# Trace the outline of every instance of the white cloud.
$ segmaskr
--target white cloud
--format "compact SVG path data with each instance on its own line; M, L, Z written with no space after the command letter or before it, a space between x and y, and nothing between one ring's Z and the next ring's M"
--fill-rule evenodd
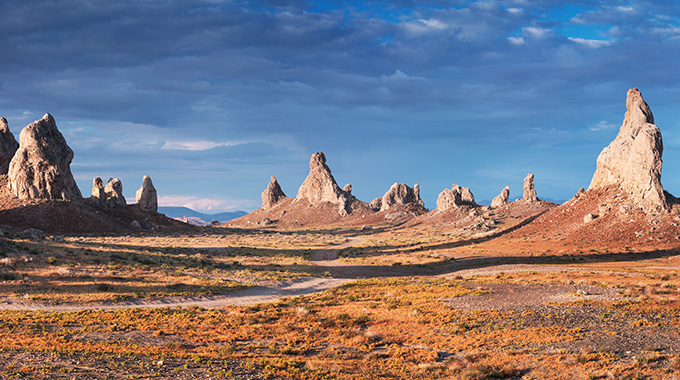
M547 36L552 33L552 30L544 28L536 27L524 27L522 29L525 35L528 35L537 38L543 38Z
M217 147L223 147L232 146L240 143L226 142L219 142L203 140L198 140L196 141L165 141L161 148L165 150L178 150L199 151L211 149Z
M616 128L616 125L610 123L606 121L601 121L596 124L590 127L590 131L596 131L607 130Z
M522 37L508 37L509 42L514 45L521 45L525 44L526 40Z
M250 201L245 202L241 201L234 201L221 199L207 198L201 198L193 196L177 195L159 195L158 200L159 206L184 207L199 211L212 211L216 210L220 211L225 210L235 210L241 208L244 203L250 203ZM235 205L236 202L240 205Z
M603 40L586 39L580 38L568 37L570 41L586 46L593 48L599 48L605 46L609 46L613 43L611 41Z

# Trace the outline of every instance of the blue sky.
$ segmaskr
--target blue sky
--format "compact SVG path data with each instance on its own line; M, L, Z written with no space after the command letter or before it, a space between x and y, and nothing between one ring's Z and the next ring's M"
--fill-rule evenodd
M454 183L471 188L477 199L490 199L509 184L512 198L521 196L522 179L529 172L535 173L538 196L565 200L590 183L598 153L615 137L624 116L626 89L638 86L652 110L665 142L662 183L671 193L680 194L680 102L680 6L678 1L638 1L564 2L541 0L473 1L218 1L137 0L101 1L72 0L3 1L0 18L0 116L6 117L17 138L21 128L50 111L75 153L72 169L83 194L89 194L93 176L121 178L126 196L132 199L145 174L151 175L164 205L185 205L203 211L252 210L260 206L260 194L274 174L288 196L294 196L307 173L310 154L323 150L339 186L350 183L357 198L368 201L383 194L393 182L420 183L424 203L433 209L438 193Z

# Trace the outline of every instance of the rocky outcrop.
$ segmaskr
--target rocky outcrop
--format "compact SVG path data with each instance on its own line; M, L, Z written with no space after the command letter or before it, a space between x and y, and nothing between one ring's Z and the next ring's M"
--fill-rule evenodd
M262 207L263 211L272 207L282 199L286 198L285 194L282 190L279 184L274 176L271 176L271 180L266 189L262 192L261 196L262 202Z
M536 191L534 187L534 176L532 173L528 173L524 180L524 184L523 189L524 189L523 196L523 200L530 203L536 202L539 200L537 196Z
M140 189L136 190L136 201L140 209L144 211L151 212L157 212L158 206L158 201L157 192L149 176L145 175L143 178L143 183Z
M326 163L326 157L321 151L313 154L310 160L310 172L300 187L296 197L297 200L305 200L313 204L321 202L328 202L338 205L338 211L341 216L347 216L351 211L351 204L352 197L346 192L340 189L332 175L330 170Z
M126 205L126 201L123 194L122 182L117 178L110 178L106 185L104 189L105 196L104 205L111 208Z
M452 189L444 189L439 195L437 201L437 210L442 211L455 208L458 208L463 205L475 206L474 196L468 187L461 187L456 184L453 184Z
M500 194L493 199L490 206L494 208L499 207L507 203L509 198L510 190L509 186L506 186L501 192Z
M14 156L19 146L14 136L9 129L7 121L4 117L0 117L0 175L9 173L8 172L10 162Z
M597 166L588 190L614 185L618 186L631 197L634 202L646 210L657 210L666 208L666 199L660 180L661 175L663 146L660 130L654 123L653 114L638 89L628 89L624 120L617 136L599 155L597 161Z
M97 203L98 204L103 204L106 198L104 190L103 180L99 177L94 177L93 182L92 194L90 199Z
M54 118L49 114L45 114L43 118L25 127L20 134L20 144L9 165L8 176L9 189L11 194L21 199L74 200L81 199L82 195L76 184L70 169L70 164L73 158L73 152L58 129Z
M405 184L401 183L394 183L386 193L380 198L374 199L370 204L371 208L376 211L385 211L396 205L405 205L412 204L420 207L424 207L424 204L419 195L419 185L417 184L412 188Z
M352 186L351 184L347 184L343 187L343 191L348 192L346 193L351 194L352 190Z

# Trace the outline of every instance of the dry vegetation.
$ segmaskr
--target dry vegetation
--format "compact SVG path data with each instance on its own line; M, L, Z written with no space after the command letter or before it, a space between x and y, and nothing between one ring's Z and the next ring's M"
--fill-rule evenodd
M680 274L680 258L673 246L621 247L611 244L591 248L488 233L451 235L443 228L423 224L371 230L353 229L295 232L206 228L204 234L156 236L78 236L34 242L9 233L0 242L0 301L41 306L42 310L1 310L0 320L0 377L71 378L76 375L103 379L113 372L133 378L292 378L296 379L433 378L487 379L596 378L665 379L680 373ZM246 287L275 284L311 276L332 276L354 279L338 288L270 303L205 309L194 307L57 312L44 309L54 304L87 305L124 300L142 302L157 298L237 293ZM314 261L316 252L343 244L338 261ZM501 226L510 226L522 219L509 217Z

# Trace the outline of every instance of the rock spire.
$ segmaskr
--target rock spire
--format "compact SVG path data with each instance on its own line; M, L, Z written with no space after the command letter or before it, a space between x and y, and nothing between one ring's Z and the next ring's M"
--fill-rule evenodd
M262 200L262 207L263 211L272 207L281 200L286 197L275 177L271 175L271 179L266 189L262 192L261 196Z
M498 196L495 197L492 201L490 206L493 207L499 207L507 203L507 202L509 198L510 190L509 186L505 186L505 187Z
M20 142L19 147L9 165L8 176L9 189L11 194L21 199L74 200L81 199L82 195L76 184L70 169L70 164L73 158L73 152L67 144L63 136L58 130L55 120L50 114L45 114L42 119L35 121L24 128L20 134Z
M350 204L351 200L351 196L346 192L340 189L332 175L330 169L326 164L326 156L321 152L317 152L312 155L310 161L310 172L298 190L296 200L306 200L313 204L321 202L328 202L338 205L338 211L341 216L348 216L351 210Z
M523 200L531 203L536 202L539 200L537 196L536 191L534 187L534 176L532 173L528 173L524 180L523 191L524 189L523 196Z
M666 209L666 198L660 181L662 166L663 145L660 130L654 123L654 117L648 105L636 87L627 91L626 106L627 110L621 127L616 138L598 155L597 166L588 190L614 185L617 185L632 198L634 202L645 209Z
M105 199L104 204L108 207L126 206L126 200L123 195L122 182L117 178L110 178L105 187L104 186Z
M141 210L149 212L157 212L158 206L158 201L157 192L152 182L151 178L147 174L143 178L143 183L141 187L136 192L136 201L139 206Z
M16 140L10 130L7 121L4 117L0 117L0 175L8 173L9 165L11 160L15 154L19 146L18 142Z

